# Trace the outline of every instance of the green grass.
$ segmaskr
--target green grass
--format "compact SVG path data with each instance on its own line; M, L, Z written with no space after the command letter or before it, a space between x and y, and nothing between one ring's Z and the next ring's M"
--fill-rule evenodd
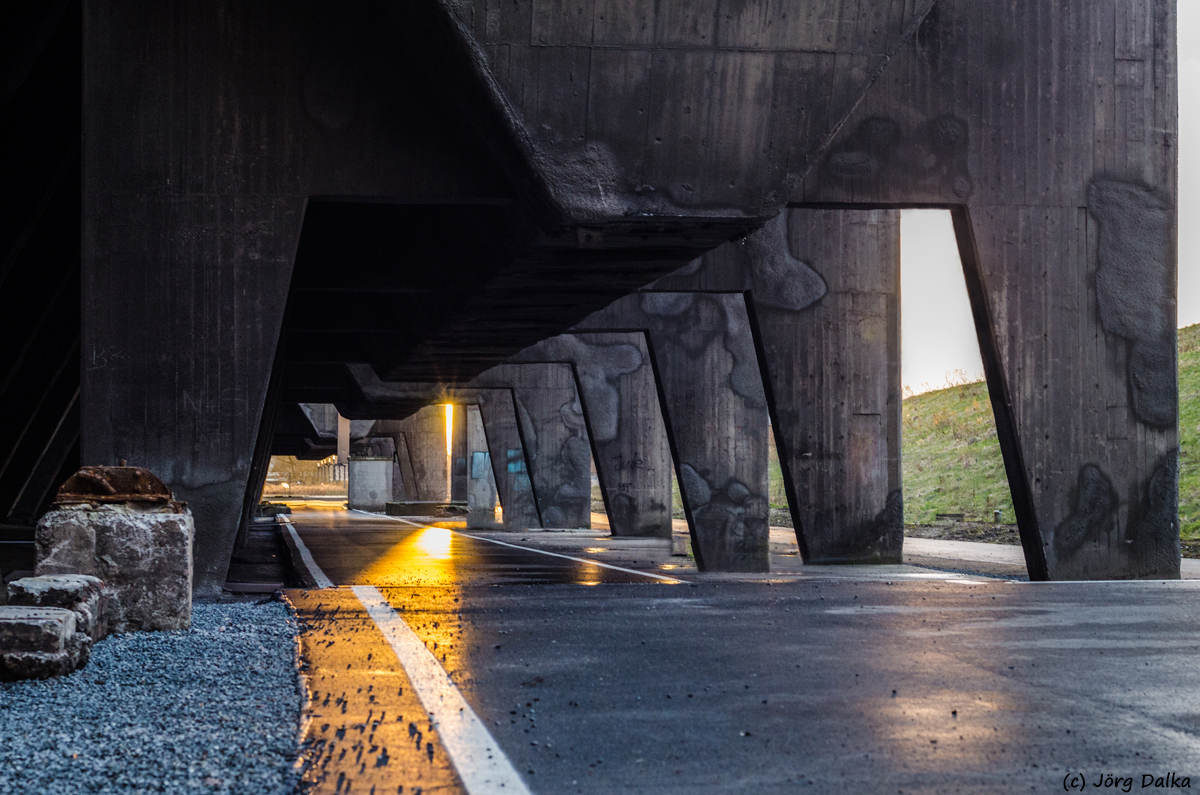
M1003 523L1013 523L1015 518L986 385L976 382L925 393L904 400L902 449L905 524L931 524L938 513L962 513L967 521L991 521L994 510L999 509Z
M1181 536L1186 539L1200 539L1200 323L1178 331L1180 408L1179 425L1181 454L1180 463L1180 502Z
M985 382L978 382L925 393L903 401L903 475L906 524L929 524L937 513L964 513L967 520L990 520L993 510L999 508L1006 524L1015 520ZM1180 445L1181 449L1180 498L1181 534L1184 539L1200 539L1200 324L1179 330Z

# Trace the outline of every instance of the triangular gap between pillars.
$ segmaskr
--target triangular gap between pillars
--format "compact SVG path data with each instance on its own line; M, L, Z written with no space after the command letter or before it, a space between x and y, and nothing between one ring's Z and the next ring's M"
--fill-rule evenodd
M913 209L901 211L901 376L903 387L901 450L905 534L956 540L989 540L1012 544L1026 535L1013 526L1027 523L1011 484L1022 484L1006 389L991 330L991 319L965 207L960 210Z

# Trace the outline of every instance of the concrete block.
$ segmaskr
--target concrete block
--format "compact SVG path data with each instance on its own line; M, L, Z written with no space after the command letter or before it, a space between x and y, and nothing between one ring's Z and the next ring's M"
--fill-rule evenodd
M107 594L101 579L88 575L52 575L47 576L24 578L10 582L7 587L8 603L13 606L59 608L70 610L75 613L77 630L89 636L93 642L103 639L107 634Z
M348 508L353 509L378 512L384 510L386 505L392 498L393 458L371 458L353 459L349 460L348 483Z
M109 589L109 629L115 632L185 629L190 626L194 524L190 513L167 505L124 504L102 505L83 504L61 507L47 513L37 525L38 563L35 574L83 573L98 576ZM89 560L80 555L68 536L70 530L77 530L94 541L94 557ZM63 572L63 566L68 560L78 565L74 572Z
M85 664L89 657L92 640L88 635L77 631L76 615L73 611L61 608L10 606L0 607L0 680L7 681L34 678L45 678L66 674Z

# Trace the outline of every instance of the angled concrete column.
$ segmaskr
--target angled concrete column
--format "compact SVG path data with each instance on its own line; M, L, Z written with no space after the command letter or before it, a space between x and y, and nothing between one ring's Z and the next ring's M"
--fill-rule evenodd
M590 528L591 452L572 367L566 364L516 364L494 367L472 381L471 387L508 386L512 388L521 438L543 527L552 528Z
M492 462L479 405L467 405L462 407L466 423L467 492L468 513L467 520L468 527L490 528L496 526L495 509L497 502L497 489L492 467Z
M1029 527L1037 528L1038 546L1025 548L1032 575L1039 564L1051 579L1177 578L1179 574L1177 391L1174 300L1174 211L1169 201L1140 183L1096 178L1085 192L1088 207L1040 208L1013 207L975 208L958 214L956 226L985 347L984 363L989 379L998 416L1006 414L1001 437L1024 538ZM1077 300L1084 289L1091 301Z
M745 240L721 246L696 263L656 282L652 289L745 290L752 305L751 321L760 341L781 468L800 550L806 562L900 562L903 532L900 460L899 218L897 211L794 210L785 211Z
M957 0L940 0L918 35L900 47L791 195L795 203L930 204L951 207L996 422L1030 576L1036 580L1179 576L1177 377L1175 348L1177 107L1175 3L1170 0L1082 0L1013 6Z
M441 405L432 405L424 408L404 420L376 420L374 433L393 437L399 459L405 499L423 501L444 501L448 498L449 474L446 438L445 407Z
M524 451L512 390L508 388L478 389L477 398L503 515L503 525L506 530L518 531L530 528L541 528L542 524Z
M647 329L665 406L664 412L699 567L714 571L765 571L769 568L768 549L767 448L768 414L745 303L742 294L648 292L628 296L587 318L576 330Z
M407 441L407 436L403 431L397 430L392 435L395 443L397 465L394 471L393 488L394 499L408 501L413 501L419 499L416 487L416 478ZM382 425L388 421L380 421Z
M512 362L568 362L574 366L599 480L613 536L671 536L671 457L645 334L638 332L614 333L575 333L560 335L532 346L514 357Z

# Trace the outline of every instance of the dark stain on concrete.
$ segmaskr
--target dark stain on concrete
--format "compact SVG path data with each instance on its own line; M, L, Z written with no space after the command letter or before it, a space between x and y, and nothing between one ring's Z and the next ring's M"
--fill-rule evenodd
M827 292L826 281L809 264L791 254L787 238L787 226L789 214L786 210L764 225L762 229L746 238L741 248L746 257L745 288L753 291L756 303L779 309L798 311L817 303Z
M878 116L867 118L824 160L821 178L836 187L860 189L866 187L880 189L892 186L905 190L935 191L949 198L965 201L973 192L967 164L968 127L964 120L952 115L941 115L930 120L908 135L894 119Z
M1177 447L1163 456L1146 486L1146 494L1139 511L1139 515L1131 524L1126 543L1131 544L1132 572L1134 577L1178 578L1180 570L1180 535L1178 503L1179 451Z
M1055 528L1053 541L1060 563L1072 556L1090 536L1103 529L1113 521L1113 512L1117 506L1118 500L1110 479L1097 465L1088 463L1081 468L1075 493L1073 512Z
M895 489L888 494L884 508L876 515L874 529L877 536L869 546L880 558L886 561L901 562L904 526L903 494L901 489Z
M1177 413L1177 394L1174 334L1172 243L1172 205L1149 188L1132 182L1097 177L1088 188L1088 211L1100 224L1096 286L1099 318L1105 332L1129 341L1128 377L1131 403L1136 419L1150 427L1165 428L1175 424Z
M702 570L733 572L760 572L769 570L768 554L769 532L767 525L768 503L765 497L753 494L745 484L733 479L718 487L711 483L702 472L685 463L680 466L682 486L685 497L691 505L695 528L693 540L696 545L697 561Z

